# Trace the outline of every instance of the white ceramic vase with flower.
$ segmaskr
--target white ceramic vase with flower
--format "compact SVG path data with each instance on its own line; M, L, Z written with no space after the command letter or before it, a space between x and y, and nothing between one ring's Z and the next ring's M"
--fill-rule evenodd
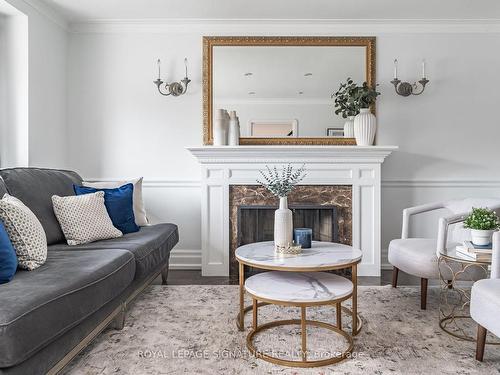
M274 238L275 249L278 247L287 247L292 245L293 241L293 216L292 212L288 207L288 196L294 188L305 176L305 165L303 165L295 171L290 164L282 169L280 173L276 167L271 168L266 165L267 171L260 171L263 180L256 181L263 186L275 196L279 198L279 208L275 211Z
M487 208L472 208L472 212L467 217L464 221L464 227L471 229L472 244L480 246L487 246L491 244L492 237L493 233L499 229L500 225L500 220L496 212Z

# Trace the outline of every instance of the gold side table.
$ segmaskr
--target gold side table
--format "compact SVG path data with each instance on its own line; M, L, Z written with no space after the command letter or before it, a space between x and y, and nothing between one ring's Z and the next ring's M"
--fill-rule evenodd
M252 354L261 359L276 364L294 367L313 367L329 365L342 361L352 352L353 346L352 336L342 330L341 309L341 303L352 296L353 290L353 283L348 279L338 275L324 272L287 272L272 271L264 273L259 273L247 279L245 283L245 289L252 297L253 324L252 329L247 336L247 347ZM289 359L281 358L258 349L254 345L255 336L273 327L291 325L299 324L301 328L301 341L300 350L289 353L289 357L294 358L293 354L298 354L298 359ZM326 329L338 335L344 339L348 347L339 350L333 354L329 350L327 359L321 354L318 359L311 359L315 354L308 349L307 342L307 326L313 326ZM300 319L293 319L274 321L258 325L258 301L281 306L293 306L300 307L301 313ZM306 307L332 305L336 307L337 315L336 325L314 320L307 320L306 315Z
M240 331L244 331L244 318L246 313L252 310L252 306L245 307L244 303L245 289L245 266L272 271L295 272L314 272L336 270L350 269L353 287L351 310L342 305L342 311L354 318L352 320L351 330L353 335L357 335L362 327L362 321L358 314L357 301L357 267L362 258L362 251L350 246L336 243L313 241L311 249L303 249L299 255L284 256L275 254L273 241L248 244L237 248L235 254L236 259L239 263L239 310L236 320L237 327ZM260 299L256 307L264 306L269 303Z
M439 326L446 333L460 339L472 342L476 342L475 330L476 326L472 320L469 309L470 307L470 294L471 284L475 281L489 277L489 273L488 268L491 262L483 262L466 259L459 255L453 247L440 252L438 259L438 263L440 283ZM500 342L494 341L488 341L487 344L500 345Z

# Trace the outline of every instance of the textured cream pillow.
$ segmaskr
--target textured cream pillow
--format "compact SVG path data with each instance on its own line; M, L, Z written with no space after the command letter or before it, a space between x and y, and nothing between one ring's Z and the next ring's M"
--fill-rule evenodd
M77 245L105 239L116 238L122 236L122 232L114 227L104 204L104 192L100 191L95 193L73 196L60 197L56 195L52 196L53 207L56 216L67 241L68 245Z
M144 226L148 225L148 221L143 201L142 188L143 177L138 178L130 180L107 182L87 182L85 181L81 184L86 187L90 187L99 189L110 188L117 188L126 184L131 183L133 184L133 209L134 213L135 221L138 226Z
M47 242L45 232L40 222L33 212L18 199L6 193L0 201L0 219L3 223L17 255L19 267L28 270L33 270L45 263L47 256Z

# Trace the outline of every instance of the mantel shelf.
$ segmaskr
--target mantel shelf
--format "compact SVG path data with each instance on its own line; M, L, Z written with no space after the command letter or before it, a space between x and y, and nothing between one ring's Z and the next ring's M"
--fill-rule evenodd
M228 163L297 162L336 163L382 163L386 157L390 155L393 151L397 150L399 146L332 146L328 145L322 146L298 145L254 145L250 146L208 146L186 147L198 160L201 164Z

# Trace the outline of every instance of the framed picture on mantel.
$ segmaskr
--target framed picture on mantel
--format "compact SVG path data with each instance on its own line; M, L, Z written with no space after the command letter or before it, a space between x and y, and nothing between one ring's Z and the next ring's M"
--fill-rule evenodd
M349 76L358 85L366 81L372 88L375 84L375 37L320 37L316 36L296 37L274 36L208 36L203 38L203 138L205 146L213 144L213 133L214 116L219 108L235 112L241 125L239 145L356 145L355 138L345 138L342 131L346 119L336 114L332 95ZM300 127L284 129L284 124L276 125L276 121L295 118ZM249 125L257 119L265 119L267 124ZM324 124L332 124L326 134Z

